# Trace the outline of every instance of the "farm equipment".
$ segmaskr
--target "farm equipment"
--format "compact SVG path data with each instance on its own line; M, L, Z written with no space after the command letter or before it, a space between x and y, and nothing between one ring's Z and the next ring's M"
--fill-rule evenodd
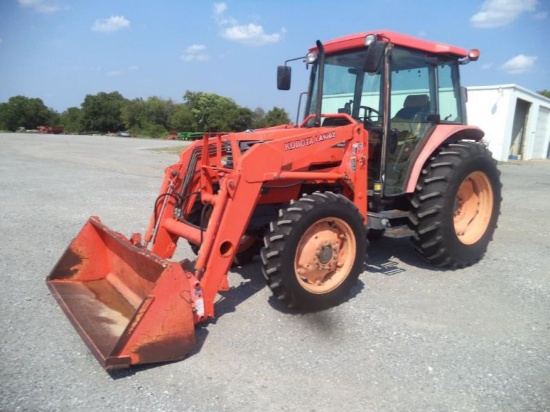
M38 133L43 134L62 134L66 131L64 131L64 127L60 126L38 126L37 129Z
M164 137L165 139L170 140L198 140L204 137L204 133L202 132L178 132L174 130L172 130L168 135Z
M479 53L386 31L349 35L311 48L304 59L311 72L304 119L299 125L286 125L237 133L209 133L182 152L177 163L168 167L145 237L135 233L128 238L104 226L97 217L91 217L47 278L48 286L90 349L105 369L120 368L138 364L184 359L194 345L194 326L213 317L216 294L229 289L227 274L232 264L244 264L259 254L264 278L275 296L287 306L307 311L324 309L341 303L363 270L368 238L410 236L417 250L429 263L454 269L474 264L483 256L495 230L501 202L501 187L496 163L481 141L483 133L479 128L466 125L465 92L459 81L459 66L477 58ZM189 242L197 258L178 262L170 261L181 237ZM278 68L278 88L290 89L291 68L286 64Z

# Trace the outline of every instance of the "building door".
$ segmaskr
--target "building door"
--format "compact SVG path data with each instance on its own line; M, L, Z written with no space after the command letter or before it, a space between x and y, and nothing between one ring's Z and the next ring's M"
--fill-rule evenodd
M541 106L539 110L535 130L535 134L533 143L533 147L532 158L541 159L545 157L546 153L545 154L546 149L545 144L547 135L548 125L548 121L550 113L550 109Z
M516 101L516 105L512 130L511 143L509 153L509 160L520 160L523 158L524 152L526 133L528 122L528 116L531 103L518 98Z

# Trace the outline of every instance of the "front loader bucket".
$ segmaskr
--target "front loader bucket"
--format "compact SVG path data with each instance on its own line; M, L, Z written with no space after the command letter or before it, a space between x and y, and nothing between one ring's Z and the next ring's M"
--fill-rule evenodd
M109 229L95 217L91 217L67 249L47 278L49 288L87 345L105 369L123 368L131 365L178 360L184 358L194 345L194 325L190 283L182 267L177 263L164 260L145 249L133 245L122 235Z

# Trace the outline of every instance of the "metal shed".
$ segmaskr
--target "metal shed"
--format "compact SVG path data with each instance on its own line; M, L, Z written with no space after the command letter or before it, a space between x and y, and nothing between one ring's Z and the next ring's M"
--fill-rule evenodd
M468 101L466 105L469 124L478 126L485 131L485 139L495 159L502 161L515 160L546 159L550 158L550 99L515 84L467 87Z

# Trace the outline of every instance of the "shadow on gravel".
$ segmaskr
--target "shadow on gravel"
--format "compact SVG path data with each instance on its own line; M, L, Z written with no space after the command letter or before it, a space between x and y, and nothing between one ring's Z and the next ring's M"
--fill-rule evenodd
M217 318L222 316L225 314L235 312L238 305L245 301L265 287L267 286L261 271L260 263L259 259L255 259L253 262L242 266L235 266L231 268L231 272L236 273L240 276L241 280L238 285L230 287L229 291L219 293L223 297L215 303L215 308L216 318L212 319L209 323L215 323Z
M242 266L231 267L231 272L236 273L241 277L241 282L237 285L231 287L229 291L220 293L221 297L215 304L215 311L216 317L198 325L195 329L196 344L186 358L179 362L200 353L208 334L208 325L217 323L217 319L228 313L235 312L240 304L267 286L261 272L261 265L259 259L255 259L252 263ZM432 266L421 258L415 251L408 238L396 239L383 238L370 244L368 251L368 256L364 265L364 270L369 273L380 274L391 276L406 272L403 264L409 265L433 272L442 270ZM277 299L274 295L270 295L268 303L272 308L284 314L296 316L304 316L309 323L316 324L319 331L332 331L330 316L326 316L324 310L318 311L297 310L291 309ZM132 376L139 372L162 366L173 362L139 365L126 369L110 371L109 375L115 380ZM362 280L358 279L357 283L350 291L345 300L339 304L343 304L351 300L361 293L365 286Z
M164 366L169 364L174 363L185 361L187 357L182 360L170 362L155 363L140 365L134 365L128 368L124 369L118 369L107 371L112 380L117 380L131 377L140 372L149 370Z
M314 310L300 309L300 310L289 308L284 304L277 299L274 295L270 295L268 302L271 307L276 310L282 313L290 315L306 315L318 313L322 313L326 310ZM364 287L364 284L359 278L357 282L349 292L345 299L336 306L338 306L347 302L354 298L361 293Z
M255 259L253 262L244 266L231 267L231 272L239 274L242 279L239 285L231 287L229 291L221 293L221 298L215 304L215 318L209 320L200 324L195 327L195 345L189 354L182 360L175 362L182 362L200 352L208 336L208 325L216 323L217 319L226 314L235 312L238 305L246 300L266 286L265 280L261 274L260 261ZM130 377L137 373L162 366L173 362L165 362L146 365L135 365L130 368L110 371L108 372L111 378L115 380Z
M408 238L390 239L392 238L382 238L371 243L367 251L368 255L365 265L364 270L370 273L379 273L388 276L392 276L406 271L402 264L404 264L432 272L439 272L447 270L443 268L438 268L423 260L416 252L413 246Z

